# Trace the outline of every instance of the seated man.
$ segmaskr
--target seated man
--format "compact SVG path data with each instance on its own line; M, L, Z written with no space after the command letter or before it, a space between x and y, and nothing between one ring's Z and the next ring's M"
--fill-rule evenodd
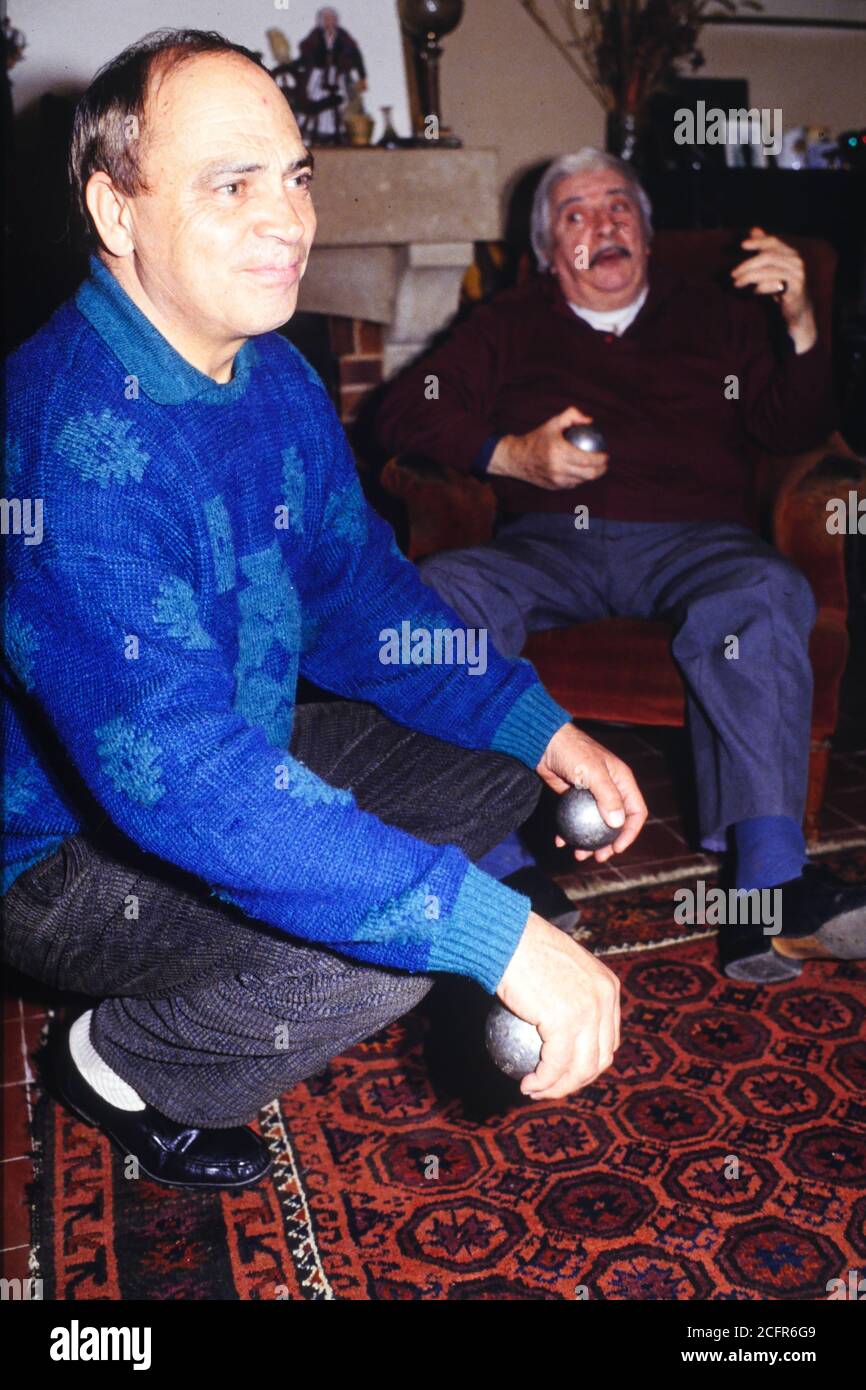
M385 395L378 417L379 441L388 454L415 453L490 478L498 500L497 530L491 544L436 555L422 564L422 577L470 624L488 628L492 642L504 655L520 654L529 632L616 615L671 620L676 630L672 651L685 681L703 847L722 852L733 831L736 888L779 889L783 928L778 936L758 925L728 928L720 937L723 968L733 978L773 982L797 974L806 955L861 956L866 944L866 897L807 865L801 828L807 782L812 686L808 641L816 610L808 581L749 527L749 438L781 451L806 448L825 439L832 422L829 360L817 332L799 255L758 227L742 244L752 255L733 270L733 287L774 298L787 333L784 349L774 352L762 304L709 283L692 283L652 263L650 203L629 166L591 148L555 161L539 184L532 215L532 241L542 275L477 307L440 347L407 370ZM605 453L583 453L564 438L566 428L591 420L604 436ZM738 659L731 659L730 636L739 638Z
M391 531L365 504L345 437L319 378L275 328L292 316L317 225L310 192L312 160L282 94L252 54L212 34L183 29L136 43L100 72L76 109L70 159L73 189L95 249L87 281L9 361L8 478L42 523L9 536L3 684L5 759L3 958L17 969L98 1001L58 1037L54 1085L74 1111L99 1126L154 1179L183 1186L244 1186L268 1170L268 1151L246 1125L266 1101L418 1003L439 971L470 976L538 1029L544 1042L539 1066L521 1082L525 1095L563 1097L608 1067L619 1040L618 982L608 969L473 863L532 812L543 781L558 791L582 779L625 848L639 831L646 811L629 768L575 728L526 663L491 654L484 669L381 663L381 629L456 624L397 550ZM294 708L298 672L348 700Z

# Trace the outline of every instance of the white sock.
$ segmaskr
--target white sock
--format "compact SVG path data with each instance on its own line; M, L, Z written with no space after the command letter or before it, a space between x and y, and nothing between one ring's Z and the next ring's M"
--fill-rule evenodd
M69 1033L70 1050L74 1063L85 1079L101 1097L110 1104L122 1110L131 1111L143 1110L146 1104L132 1087L113 1071L99 1055L93 1045L90 1036L90 1024L93 1010L89 1010L75 1021Z

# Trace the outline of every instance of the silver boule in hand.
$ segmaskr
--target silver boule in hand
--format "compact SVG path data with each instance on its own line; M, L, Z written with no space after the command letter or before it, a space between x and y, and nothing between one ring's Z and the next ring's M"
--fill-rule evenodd
M515 1015L497 1000L491 1008L486 1021L485 1040L488 1053L498 1068L507 1075L518 1081L535 1070L540 1059L542 1044L542 1039L536 1027Z
M556 808L556 827L559 835L570 847L582 850L594 850L610 844L620 835L622 827L612 827L607 824L599 811L596 800L588 788L574 787L560 797Z
M564 431L565 440L583 452L592 453L606 453L606 446L604 438L600 431L588 425L577 425L569 428Z

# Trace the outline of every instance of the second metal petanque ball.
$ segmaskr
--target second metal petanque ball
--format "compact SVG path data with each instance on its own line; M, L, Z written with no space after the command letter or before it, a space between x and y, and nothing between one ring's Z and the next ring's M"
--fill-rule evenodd
M522 1020L497 1001L491 1008L486 1021L485 1040L488 1052L497 1067L507 1075L518 1081L535 1070L541 1055L542 1040L535 1025Z

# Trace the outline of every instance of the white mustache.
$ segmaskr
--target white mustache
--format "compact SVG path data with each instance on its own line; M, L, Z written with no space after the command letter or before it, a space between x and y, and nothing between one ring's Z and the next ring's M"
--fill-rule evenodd
M611 251L615 251L619 253L621 257L626 258L631 257L631 252L625 247L618 243L612 243L598 249L591 259L590 264L590 269L594 266L601 255Z

